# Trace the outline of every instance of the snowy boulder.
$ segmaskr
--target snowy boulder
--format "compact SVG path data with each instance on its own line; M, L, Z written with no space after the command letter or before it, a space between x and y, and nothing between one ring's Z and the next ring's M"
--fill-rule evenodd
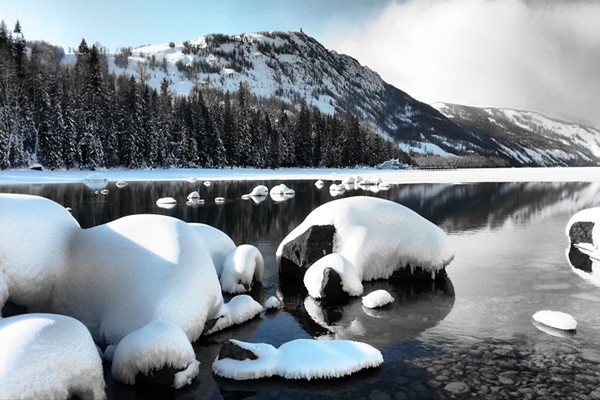
M266 196L269 194L269 190L266 186L262 185L257 185L259 186L254 187L252 191L248 194L251 196Z
M388 291L382 289L376 290L370 293L362 298L362 302L363 306L370 309L375 308L386 306L394 301L394 299Z
M255 247L249 244L245 244L239 246L228 254L223 263L223 268L220 277L221 288L225 292L234 294L247 292L251 290L253 282L261 282L264 274L264 262L261 252Z
M0 194L0 275L0 311L6 299L34 310L41 310L52 302L54 286L67 272L72 240L81 230L79 224L64 207L50 200L36 196L13 194Z
M283 302L277 297L275 296L271 296L265 301L264 306L265 310L272 310L277 309L283 306Z
M568 331L575 332L577 325L577 321L570 315L562 312L546 310L536 312L533 316L534 321L542 325L542 328L545 327L553 328L555 330L564 331ZM540 328L536 323L537 328L554 335L556 334L552 333Z
M120 180L116 182L116 186L120 189L125 187L129 184L126 181Z
M304 276L304 283L310 295L315 298L322 298L335 301L345 300L350 296L360 296L363 292L363 286L359 278L353 265L341 255L336 253L332 253L321 258L308 268Z
M66 316L47 314L26 314L0 320L0 399L45 399L55 398L106 399L102 362L92 338L84 325L75 319Z
M583 210L573 215L567 225L566 233L570 240L571 244L587 254L593 257L600 259L600 207Z
M424 279L431 280L446 278L445 268L452 260L454 255L450 248L446 234L438 227L411 210L399 204L379 198L357 196L328 202L313 210L300 225L287 235L277 248L276 256L280 263L280 272L295 271L302 272L318 259L330 252L342 254L354 267L361 281L368 281L393 277L401 279ZM327 248L312 245L302 238L313 226L329 226L329 232L333 232L331 251ZM303 253L312 255L306 261L294 255Z
M278 348L264 343L247 343L231 339L234 345L246 351L238 358L245 357L241 360L227 357L231 350L228 349L213 362L213 372L219 376L236 380L242 380L266 378L277 376L287 379L302 379L306 380L332 378L338 378L352 374L364 369L378 367L384 362L380 351L367 344L360 342L341 340L321 341L309 339L298 339L285 343Z
M188 223L202 238L211 256L218 277L220 277L222 272L224 263L227 256L235 250L236 246L234 242L227 234L220 230L209 225L200 223Z
M162 197L164 198L160 198L156 201L156 205L161 208L167 209L171 209L175 207L177 203L177 200L172 197Z
M315 185L316 188L320 189L324 187L324 183L322 179L321 181L320 179L316 181L314 185Z
M185 333L177 326L169 322L157 320L149 323L143 327L125 336L116 347L112 361L112 373L115 378L124 383L132 385L140 381L161 385L171 386L177 389L189 383L199 373L199 363L196 359L194 350Z
M200 195L198 191L192 191L187 197L188 200L198 200L200 199Z
M335 235L335 227L332 225L312 225L296 237L279 246L277 253L279 260L279 271L281 276L297 279L302 279L307 269L315 262L326 255L333 252L333 243Z
M331 184L329 188L330 195L334 196L334 197L342 194L345 193L346 189L343 185L338 185L334 183L335 184Z
M234 325L251 320L263 311L265 309L249 295L242 294L234 297L227 303L222 303L218 312L214 320L214 325L211 327L206 329L204 333L208 335L219 331Z

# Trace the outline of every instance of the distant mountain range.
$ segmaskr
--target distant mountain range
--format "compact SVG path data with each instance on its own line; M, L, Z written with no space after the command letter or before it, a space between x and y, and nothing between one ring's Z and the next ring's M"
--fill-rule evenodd
M503 109L479 108L440 103L432 106L418 101L399 89L385 82L380 76L351 57L328 50L315 39L300 32L275 32L232 36L219 34L209 35L185 42L143 46L135 49L126 49L109 57L109 67L112 72L137 75L158 89L165 78L172 93L186 95L196 84L233 92L243 83L258 97L265 100L273 96L292 102L303 99L327 113L342 112L358 116L362 120L370 122L382 135L392 139L405 151L415 154L432 154L446 156L474 154L499 158L514 166L579 166L600 164L600 130L552 119L536 113Z

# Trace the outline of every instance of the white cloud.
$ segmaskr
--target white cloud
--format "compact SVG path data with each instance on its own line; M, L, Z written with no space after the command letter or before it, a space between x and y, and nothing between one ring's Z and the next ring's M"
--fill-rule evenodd
M367 26L327 41L328 46L340 52L349 54L379 73L386 80L420 100L427 102L442 101L473 105L507 107L529 109L590 122L600 127L600 23L600 2L580 0L571 1L485 0L409 0L403 3L393 3Z

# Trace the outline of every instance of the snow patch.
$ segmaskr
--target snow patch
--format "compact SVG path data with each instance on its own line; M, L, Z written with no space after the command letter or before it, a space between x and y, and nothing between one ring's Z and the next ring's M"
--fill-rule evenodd
M376 290L370 293L362 298L362 302L363 306L370 309L375 308L382 307L391 303L395 300L388 291L382 289L380 290Z
M546 310L536 312L533 316L533 319L537 322L553 328L566 331L575 330L577 326L577 321L570 315L562 312Z

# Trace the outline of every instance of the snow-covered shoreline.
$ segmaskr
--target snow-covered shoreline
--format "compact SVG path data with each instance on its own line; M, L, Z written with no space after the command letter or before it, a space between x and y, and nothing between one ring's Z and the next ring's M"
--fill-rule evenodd
M359 175L366 177L379 177L385 182L391 184L416 183L464 183L487 182L589 182L600 181L600 167L567 167L563 168L515 168L436 170L380 170L373 168L335 169L316 169L298 168L276 169L230 168L218 169L182 169L176 168L151 170L147 169L136 170L120 169L96 170L97 175L106 178L109 182L124 181L157 181L180 180L225 180L232 181L241 180L245 181L309 180L339 181L348 176ZM25 169L0 171L0 185L38 184L53 183L75 183L84 181L93 172L76 170L46 171L37 171Z

